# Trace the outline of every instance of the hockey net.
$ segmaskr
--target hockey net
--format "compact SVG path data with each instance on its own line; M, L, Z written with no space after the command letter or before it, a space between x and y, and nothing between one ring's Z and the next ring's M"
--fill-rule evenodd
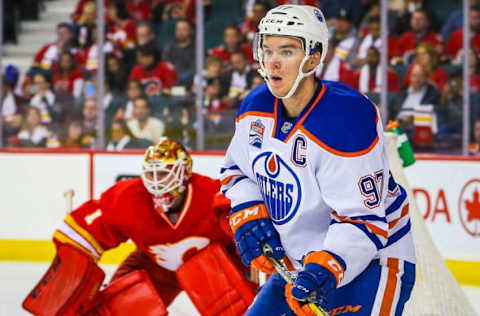
M402 163L398 154L397 147L397 135L390 133L386 133L386 141L391 171L397 183L401 184L405 188L408 193L410 204L410 213L415 250L417 259L416 272L416 282L410 299L405 306L404 315L411 316L432 316L436 315L449 316L476 316L473 309L460 286L447 267L442 257L433 242L421 215L416 205L414 197L403 170Z

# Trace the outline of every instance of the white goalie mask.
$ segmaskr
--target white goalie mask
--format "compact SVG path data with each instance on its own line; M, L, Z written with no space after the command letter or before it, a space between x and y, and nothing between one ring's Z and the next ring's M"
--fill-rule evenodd
M259 62L260 68L258 71L265 80L271 92L272 91L269 81L269 75L265 67L263 60L263 41L265 35L288 36L299 39L302 43L305 55L299 67L297 78L288 93L284 96L274 96L284 99L291 97L295 92L302 79L314 73L323 62L327 53L328 47L328 31L324 16L320 9L312 6L304 5L282 5L270 10L261 21L259 25L259 31L256 35L253 42L253 51L255 60ZM321 50L321 59L319 65L312 70L306 73L303 72L303 67L305 63L317 50Z

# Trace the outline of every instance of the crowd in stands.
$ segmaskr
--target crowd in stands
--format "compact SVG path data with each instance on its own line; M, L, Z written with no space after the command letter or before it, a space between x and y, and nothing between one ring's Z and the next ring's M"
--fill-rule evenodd
M248 92L263 82L252 54L252 42L260 20L272 6L292 2L287 0L204 0L206 60L203 73L196 78L195 21L195 0L103 0L106 10L105 44L102 48L97 47L96 5L103 1L79 0L70 18L56 27L56 40L43 46L33 58L31 68L21 75L15 65L8 65L4 71L2 92L4 125L3 135L6 146L41 147L93 148L97 135L97 110L103 105L108 150L146 147L162 135L169 135L195 148L196 119L194 93L199 84L204 90L204 120L208 148L224 149L233 132L235 112ZM463 16L460 2L424 0L392 0L389 9L388 65L387 80L389 94L386 114L389 119L398 120L417 150L445 152L459 151L461 143L463 104L462 62ZM382 82L379 57L383 46L380 36L380 5L378 0L299 0L300 4L316 5L322 8L327 18L331 36L325 64L316 72L318 78L343 82L366 94L378 105ZM475 0L471 0L470 27L472 34L470 55L472 140L471 152L478 152L480 108L480 8ZM96 92L97 88L98 53L100 49L105 53L105 93L102 105L97 105Z

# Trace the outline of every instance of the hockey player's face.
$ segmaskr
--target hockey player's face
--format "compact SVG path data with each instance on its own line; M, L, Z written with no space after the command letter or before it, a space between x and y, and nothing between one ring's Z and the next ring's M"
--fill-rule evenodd
M275 95L283 96L287 94L293 85L298 74L300 64L305 55L300 40L291 37L281 36L265 36L263 44L263 62L269 79L270 87Z

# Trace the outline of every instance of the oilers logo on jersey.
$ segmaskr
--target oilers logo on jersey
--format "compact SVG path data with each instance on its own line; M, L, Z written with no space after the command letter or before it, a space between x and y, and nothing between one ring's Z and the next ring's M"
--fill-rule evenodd
M262 192L263 197L271 218L275 224L280 225L284 224L291 220L298 211L301 200L302 194L300 182L297 176L284 160L278 154L268 151L260 154L253 160L252 167L254 173L258 184Z

